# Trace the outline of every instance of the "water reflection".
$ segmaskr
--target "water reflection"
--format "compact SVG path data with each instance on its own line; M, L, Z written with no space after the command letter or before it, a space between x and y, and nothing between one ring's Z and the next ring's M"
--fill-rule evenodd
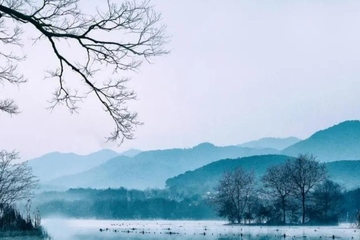
M231 226L227 225L222 221L135 221L93 220L69 220L47 219L43 221L44 225L54 240L83 240L87 239L108 240L118 239L139 240L149 239L158 240L168 239L177 240L189 239L198 240L233 240L237 239L248 240L256 240L302 239L314 240L317 239L331 239L334 237L337 239L351 239L360 240L360 232L356 229L351 228L349 225L345 225L334 227L273 227L251 226Z

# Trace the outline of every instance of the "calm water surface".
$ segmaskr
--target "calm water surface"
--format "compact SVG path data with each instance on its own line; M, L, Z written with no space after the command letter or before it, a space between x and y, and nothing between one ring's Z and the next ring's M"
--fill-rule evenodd
M241 239L248 240L259 239L263 240L288 239L306 239L310 240L321 239L333 239L333 235L337 239L351 239L360 240L360 229L354 229L348 224L341 225L336 227L271 227L249 226L227 226L225 221L130 221L108 220L81 220L49 219L44 219L43 224L54 240L90 240L94 239L102 240L123 239L134 240L151 239L155 240L168 239L180 240L181 239L208 240L212 239L221 240L226 240Z

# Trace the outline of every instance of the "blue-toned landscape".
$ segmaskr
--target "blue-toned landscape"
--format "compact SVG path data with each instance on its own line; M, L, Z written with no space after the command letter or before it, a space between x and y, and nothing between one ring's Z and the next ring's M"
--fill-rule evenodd
M259 0L219 1L103 0L0 0L0 239L59 240L112 239L212 239L221 240L244 239L360 239L360 103L359 99L360 33L360 0L311 1Z

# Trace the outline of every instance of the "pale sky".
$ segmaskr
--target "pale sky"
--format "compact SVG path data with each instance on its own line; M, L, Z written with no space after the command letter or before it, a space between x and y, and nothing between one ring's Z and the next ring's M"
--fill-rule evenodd
M0 95L16 98L22 113L16 116L0 115L0 149L18 150L24 160L55 151L85 154L104 148L110 148L120 152L133 148L144 150L191 147L205 141L220 145L233 145L264 137L293 137L306 138L316 131L350 119L360 119L360 1L328 0L310 1L296 1L278 0L274 1L256 0L239 1L197 0L168 1L156 0L152 2L163 16L163 23L167 25L167 34L172 38L167 47L172 54L154 60L152 65L144 65L133 78L130 85L137 93L139 100L130 104L131 109L138 111L139 119L145 124L137 128L136 140L126 141L119 147L115 144L105 142L105 138L114 127L109 117L103 112L100 104L91 98L84 100L79 114L70 115L65 107L58 107L52 114L47 109L56 81L43 80L44 72L55 63L48 46L41 43L26 46L23 50L29 58L19 67L30 81L18 87L8 85L0 86ZM102 1L93 1L100 5Z

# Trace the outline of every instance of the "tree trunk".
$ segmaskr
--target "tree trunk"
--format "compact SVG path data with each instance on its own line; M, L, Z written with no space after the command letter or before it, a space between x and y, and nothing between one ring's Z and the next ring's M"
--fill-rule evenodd
M285 225L286 224L286 220L285 207L285 200L283 196L282 198L282 204L283 218L283 224Z
M305 195L306 194L302 193L302 224L306 223L305 222L305 210L306 212L305 205Z

